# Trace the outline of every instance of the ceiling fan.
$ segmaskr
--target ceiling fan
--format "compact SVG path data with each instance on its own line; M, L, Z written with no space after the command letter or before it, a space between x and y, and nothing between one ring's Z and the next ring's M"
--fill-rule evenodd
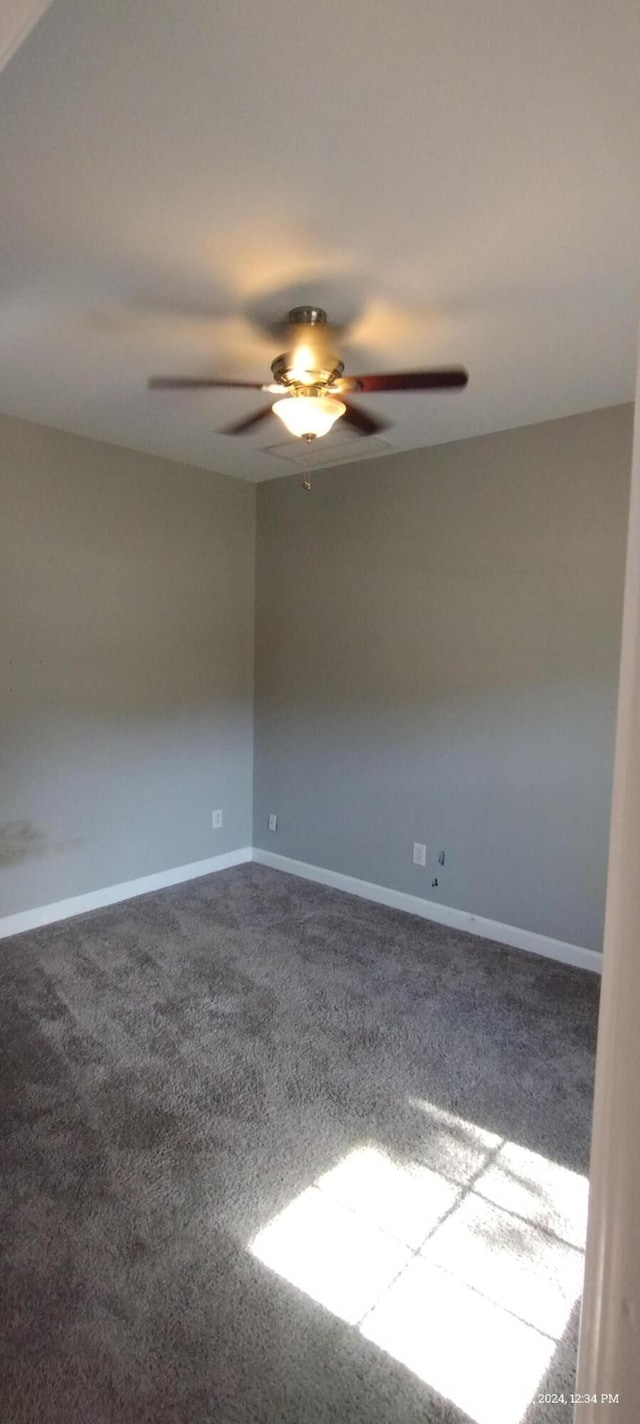
M343 376L344 364L331 350L333 328L328 324L326 311L314 306L299 306L291 309L284 327L292 347L272 362L273 383L264 384L235 380L183 377L151 377L149 388L184 390L223 388L258 390L281 397L219 432L230 435L244 435L273 413L281 419L290 433L308 442L327 434L339 417L359 435L369 436L388 428L389 422L366 412L346 398L352 394L375 392L461 389L467 384L468 374L462 367L455 367L398 373Z

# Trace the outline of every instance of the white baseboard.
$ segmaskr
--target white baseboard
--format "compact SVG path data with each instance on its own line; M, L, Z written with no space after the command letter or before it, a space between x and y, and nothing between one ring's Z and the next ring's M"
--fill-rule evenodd
M362 880L257 848L246 847L238 850L150 875L0 918L0 939L23 932L251 861L378 903L410 913L431 921L597 973L601 971L601 954L596 951L429 901L420 897Z
M600 974L602 957L599 952L449 907L419 897L302 862L254 847L253 860L268 867L301 877L444 925Z
M130 881L107 887L43 906L19 912L0 919L0 939L100 908L251 861L253 857L252 847L248 847L210 858L152 874Z

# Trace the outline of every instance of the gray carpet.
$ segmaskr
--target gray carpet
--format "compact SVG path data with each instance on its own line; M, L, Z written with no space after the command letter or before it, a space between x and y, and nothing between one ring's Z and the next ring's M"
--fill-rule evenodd
M255 865L247 865L17 937L0 945L2 1141L2 1286L0 1310L0 1417L4 1424L283 1424L459 1424L467 1418L533 1424L572 1417L570 1408L534 1403L538 1392L572 1389L582 1226L575 1191L587 1167L598 984L595 976L467 936ZM475 1310L488 1322L483 1357L498 1349L505 1366L494 1373L495 1407L474 1395ZM522 1406L518 1349L541 1348Z

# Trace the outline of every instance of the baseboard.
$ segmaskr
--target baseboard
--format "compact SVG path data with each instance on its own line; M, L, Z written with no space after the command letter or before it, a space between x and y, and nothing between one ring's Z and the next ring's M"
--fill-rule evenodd
M600 974L602 955L596 951L449 907L406 893L302 862L254 847L253 860L257 863L367 899L484 938Z
M0 918L0 939L14 935L251 861L312 881L485 938L597 973L601 971L601 955L596 951L449 907L415 896L257 848L246 847L219 856L177 867Z
M155 873L130 881L93 891L47 905L19 912L0 919L0 939L113 904L251 861L253 857L252 847L246 847L225 854Z

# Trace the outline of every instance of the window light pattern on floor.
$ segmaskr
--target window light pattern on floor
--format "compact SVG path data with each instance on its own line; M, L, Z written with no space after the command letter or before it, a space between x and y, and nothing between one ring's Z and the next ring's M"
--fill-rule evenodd
M444 1113L426 1102L413 1100L424 1111L428 1164L395 1160L373 1144L358 1147L301 1194L256 1236L250 1247L257 1258L393 1356L479 1424L519 1424L551 1360L581 1290L588 1186L587 1179L476 1125Z

